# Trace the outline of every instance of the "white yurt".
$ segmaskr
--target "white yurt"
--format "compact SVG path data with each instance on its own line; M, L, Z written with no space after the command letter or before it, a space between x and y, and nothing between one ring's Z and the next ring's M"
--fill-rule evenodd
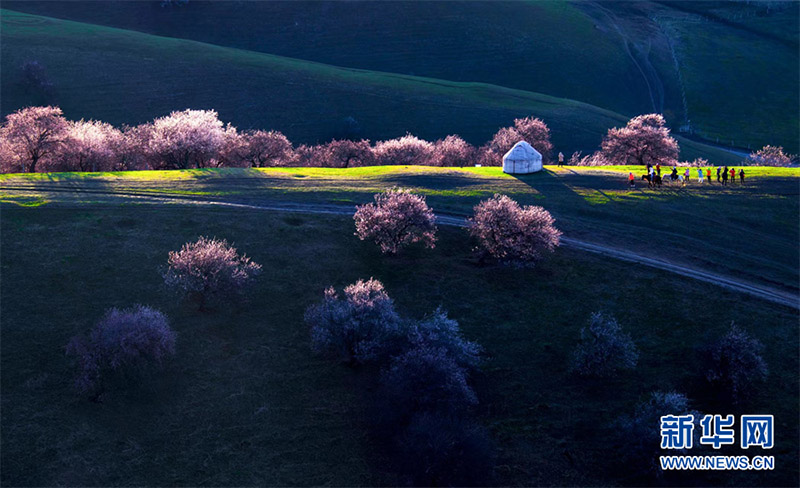
M503 157L503 172L511 174L523 174L536 172L542 170L542 155L528 143L525 141L518 141Z

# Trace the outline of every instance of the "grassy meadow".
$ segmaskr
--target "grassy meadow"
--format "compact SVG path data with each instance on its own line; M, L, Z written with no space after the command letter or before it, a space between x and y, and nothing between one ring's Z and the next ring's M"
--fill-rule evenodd
M313 356L302 314L330 284L339 287L369 276L383 281L402 314L419 318L441 305L460 323L466 336L485 347L484 372L474 378L480 402L475 415L491 432L499 453L493 481L501 485L641 484L641 479L624 477L607 461L610 449L619 449L609 424L655 390L679 390L690 396L694 408L711 412L730 409L707 397L695 378L699 370L696 348L737 322L763 342L771 376L747 407L776 416L775 472L708 475L703 484L792 485L798 481L798 312L654 269L562 248L532 271L477 265L464 229L442 227L434 250L412 249L397 258L383 257L374 245L356 240L351 218L173 204L153 204L83 191L92 183L119 191L153 189L159 193L209 191L228 201L266 202L279 199L326 202L367 201L373 188L403 183L426 193L433 209L466 210L473 202L497 190L552 209L569 236L579 228L603 243L625 224L626 242L646 237L632 216L690 208L737 208L745 219L753 213L796 221L797 197L779 193L798 184L796 170L752 180L753 188L624 192L622 174L597 170L556 170L520 179L500 175L496 168L442 169L390 167L348 170L290 169L163 172L97 175L13 175L2 178L0 265L2 312L0 475L3 485L384 485L397 483L373 448L365 425L371 398L361 373ZM71 371L63 348L71 336L85 332L109 306L126 307L138 302L164 310L178 334L178 355L142 387L114 392L101 404L92 404L71 391ZM265 268L246 302L202 313L165 292L159 272L168 252L201 235L224 237ZM569 357L590 313L599 309L616 315L643 352L638 369L608 383L579 380L567 372ZM713 234L737 232L774 243L798 241L791 224L755 226L726 218L697 236L690 225L659 228L647 243L677 252L702 236L713 247ZM12 188L25 182L73 189L73 193L52 191L22 192ZM789 259L779 252L761 257L765 260ZM783 263L796 275L796 261ZM596 201L600 191L609 201Z
M376 405L375 372L330 362L313 354L303 314L331 285L340 288L370 276L383 282L401 315L419 320L440 306L458 321L465 337L483 346L483 367L470 378L480 402L470 415L490 433L496 454L492 486L800 486L800 310L659 269L563 246L533 269L495 266L478 261L466 229L440 224L435 249L412 247L393 257L381 255L375 243L358 241L349 212L387 188L402 187L423 195L436 214L468 218L477 203L498 193L551 212L564 236L682 265L787 294L800 295L800 168L747 167L745 184L697 183L695 167L690 182L648 189L640 166L547 167L532 175L507 175L498 167L446 168L398 165L351 168L210 168L174 171L0 174L0 486L391 486L402 484L371 425ZM550 126L555 154L597 150L605 133L641 113L663 112L681 148L680 160L700 158L739 169L743 151L770 143L800 152L798 45L800 41L800 3L640 1L632 2L529 1L523 2L191 2L183 7L161 8L159 2L3 1L0 11L0 117L31 104L58 104L66 117L133 126L184 108L211 109L240 130L281 130L296 146L350 136L381 140L411 134L432 141L453 133L478 146L517 117L538 116ZM774 414L776 447L765 453L726 445L718 454L775 455L775 471L684 473L656 478L634 474L638 466L620 466L626 448L613 425L656 391L684 393L701 414ZM86 333L108 308L147 304L165 313L177 335L177 355L139 384L111 390L96 404L76 393L65 347L72 336ZM201 311L166 290L162 276L169 252L201 236L224 238L264 268L245 299ZM763 343L768 378L742 405L723 404L704 383L700 349L727 332L734 322ZM579 378L568 369L581 329L597 310L615 316L641 352L638 367L608 381ZM49 94L25 84L21 67L28 61L40 62L54 88ZM691 140L676 133L687 118L695 130ZM637 177L634 190L627 185L630 171Z
M795 225L799 218L798 199L800 169L747 167L746 184L723 187L715 182L701 186L695 181L684 187L674 183L652 191L639 179L641 168L618 166L592 168L548 166L544 172L525 176L508 176L497 167L469 168L438 168L415 166L388 166L344 169L314 168L209 169L107 173L63 173L20 175L0 175L0 197L26 205L38 205L45 201L70 203L88 201L117 203L121 198L113 192L228 201L258 205L279 202L352 206L370 201L373 194L391 186L408 187L425 195L434 211L467 216L474 205L496 193L505 193L525 204L542 205L554 214L566 235L616 247L796 292L800 279L797 250L800 233ZM637 190L628 191L627 171L637 174ZM21 185L26 188L26 192L13 191Z
M356 118L364 136L374 140L401 136L408 131L431 141L455 132L474 144L483 144L501 127L511 125L514 118L534 114L547 122L556 149L569 156L574 150L595 151L609 127L624 126L628 116L575 100L479 82L462 82L340 67L194 41L2 10L2 44L0 50L5 68L0 75L4 89L3 114L36 103L58 103L68 118L98 119L117 125L142 123L180 108L217 109L221 119L242 129L263 128L280 130L296 143L319 142L342 136L347 116ZM46 102L23 86L18 67L31 58L43 62L56 89L55 98ZM683 160L704 157L712 161L734 164L742 159L728 151L677 136ZM87 40L92 42L91 54L87 54Z
M57 101L78 118L99 118L117 123L141 122L179 107L216 108L237 126L280 129L301 143L328 139L341 130L342 119L351 115L360 123L363 136L372 139L400 136L407 130L429 138L457 131L473 143L483 143L490 134L516 116L536 114L553 127L556 143L569 151L594 149L601 140L591 116L563 110L554 116L552 103L583 102L627 118L642 113L661 111L675 130L688 118L699 135L721 144L755 148L768 144L782 145L795 154L798 150L798 93L797 50L800 7L792 1L767 10L759 3L667 2L610 3L554 1L514 2L206 2L194 0L183 8L160 8L157 2L97 2L6 1L4 7L33 15L23 18L7 10L3 14L3 82L6 89L3 114L32 102L31 95L15 87L23 60L40 59L59 89ZM277 74L285 57L310 70L319 62L364 74L349 78L350 91L341 92L341 77L334 71L316 76ZM453 86L449 82L489 84L484 98L462 85L454 99L438 101L437 87ZM397 88L398 106L375 94L394 90L390 81L416 80L418 89ZM505 87L513 107L498 113L487 100L497 99L496 87ZM129 68L126 53L141 51L145 59L139 70ZM195 48L206 47L216 68L195 60ZM80 22L91 31L83 33L48 16ZM316 110L316 127L306 126L306 105ZM27 37L46 33L54 41L44 46ZM524 101L538 94L558 97L559 101ZM284 103L292 105L297 118L284 119ZM218 57L211 46L235 48ZM91 30L88 25L115 27L114 31ZM83 59L89 39L94 59ZM232 93L225 83L232 80L241 85ZM76 66L65 65L59 58L67 55ZM147 98L137 94L143 89L157 95ZM171 60L174 49L186 56ZM114 86L126 85L122 97ZM165 39L199 41L199 45Z

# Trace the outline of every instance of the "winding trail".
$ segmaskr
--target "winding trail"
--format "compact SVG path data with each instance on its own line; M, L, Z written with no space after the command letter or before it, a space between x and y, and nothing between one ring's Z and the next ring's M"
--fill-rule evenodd
M576 249L658 269L718 286L777 304L800 310L800 296L793 293L743 281L730 277L687 266L666 260L651 258L623 249L563 236L561 240L562 245ZM337 215L342 216L352 216L355 207L348 205L324 204L275 201L267 204L255 204L203 199L190 196L179 196L146 192L87 189L42 188L31 185L3 185L3 189L18 192L55 192L96 194L168 204L188 204L292 213ZM437 214L436 218L439 225L457 227L467 227L466 217L450 214Z

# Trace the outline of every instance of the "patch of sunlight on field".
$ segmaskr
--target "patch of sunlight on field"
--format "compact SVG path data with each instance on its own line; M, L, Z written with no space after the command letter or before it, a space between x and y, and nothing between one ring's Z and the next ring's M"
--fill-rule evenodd
M588 203L592 205L603 205L617 201L613 192L593 190L573 190L579 195Z
M0 194L0 203L4 203L13 204L24 207L38 207L50 203L43 198L39 196L20 196L16 195Z
M511 178L511 176L503 173L501 167L439 167L408 165L387 165L385 166L369 166L349 168L324 168L294 167L254 168L259 172L270 176L283 174L298 178L337 178L360 177L376 177L389 176L397 174L436 174L465 173L483 176L503 178Z
M0 174L0 181L15 180L35 181L40 182L44 181L63 182L78 180L107 179L119 179L143 181L186 180L196 177L193 173L199 170L142 170L137 171L95 172L65 172L43 173L18 173Z

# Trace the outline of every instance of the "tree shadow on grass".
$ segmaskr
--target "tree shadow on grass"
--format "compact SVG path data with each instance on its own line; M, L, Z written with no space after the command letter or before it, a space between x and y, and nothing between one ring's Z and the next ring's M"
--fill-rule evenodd
M384 182L402 187L418 187L436 190L449 190L480 185L486 183L485 179L478 177L463 176L456 173L450 173L448 174L407 174L392 175L382 178Z
M530 174L520 175L511 175L518 181L533 189L538 194L544 197L544 202L537 202L552 212L562 213L562 211L569 209L575 209L590 205L585 197L576 191L574 187L568 184L564 177L559 176L551 170L544 169L542 171ZM571 177L578 178L583 175L569 176Z

